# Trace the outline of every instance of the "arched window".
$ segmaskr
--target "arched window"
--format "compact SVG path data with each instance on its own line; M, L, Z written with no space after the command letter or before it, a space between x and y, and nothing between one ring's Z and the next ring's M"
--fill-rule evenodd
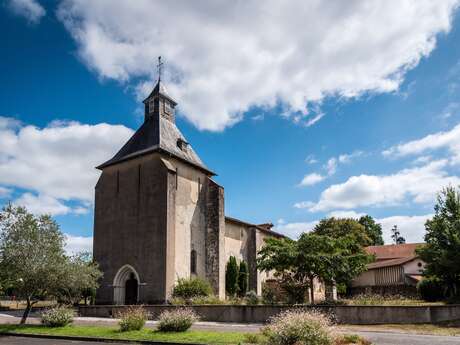
M191 253L190 270L192 274L196 274L197 264L197 254L196 250L192 250Z

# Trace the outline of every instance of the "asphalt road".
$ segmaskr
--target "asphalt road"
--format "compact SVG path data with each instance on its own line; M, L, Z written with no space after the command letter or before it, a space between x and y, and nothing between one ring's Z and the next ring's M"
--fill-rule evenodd
M412 335L396 333L363 332L362 332L358 333L372 341L376 345L460 345L460 337L437 336L425 335ZM64 340L46 339L22 337L0 336L0 344L3 345L101 345L101 342L76 341L70 340ZM113 343L111 344L127 345L127 343Z

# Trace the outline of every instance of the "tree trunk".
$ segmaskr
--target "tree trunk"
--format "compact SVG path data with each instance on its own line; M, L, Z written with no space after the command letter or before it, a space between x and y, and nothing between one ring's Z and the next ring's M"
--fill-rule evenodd
M32 304L30 299L31 298L27 297L27 304L20 322L20 324L25 324L28 316L32 308Z
M310 281L310 304L314 304L315 303L314 292L314 278L311 278Z

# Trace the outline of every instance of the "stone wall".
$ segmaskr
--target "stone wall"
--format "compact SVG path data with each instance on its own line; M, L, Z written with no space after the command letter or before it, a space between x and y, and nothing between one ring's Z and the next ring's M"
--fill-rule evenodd
M206 274L206 278L211 284L215 295L222 299L225 298L225 226L224 203L224 189L208 177L206 180L207 185L206 208L206 231L205 236Z
M460 305L432 306L317 306L313 307L307 306L300 307L278 306L270 306L266 305L254 306L224 305L206 305L201 306L192 306L195 312L200 315L202 321L217 322L252 323L263 323L268 322L269 318L289 309L303 309L308 310L313 308L334 316L338 323L347 324L407 324L436 323L449 321L460 320ZM91 306L87 307L80 307L79 311L81 316L96 317L111 317L126 307L118 306ZM177 308L177 306L157 305L149 305L144 307L150 312L152 319L156 319L161 312Z
M119 269L125 265L131 265L139 275L139 301L146 303L153 303L163 301L167 298L166 293L166 285L170 284L171 274L170 269L167 265L167 249L165 245L171 225L168 219L168 190L171 183L171 179L169 170L159 155L154 154L108 167L102 173L96 186L95 197L94 243L93 250L94 256L104 274L97 292L96 301L99 304L113 303L114 278ZM168 255L174 254L168 250Z

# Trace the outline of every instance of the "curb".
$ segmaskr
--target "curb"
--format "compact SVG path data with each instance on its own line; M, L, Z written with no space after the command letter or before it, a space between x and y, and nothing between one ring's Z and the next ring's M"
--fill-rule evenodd
M151 341L120 339L93 337L67 336L59 336L43 334L18 333L0 332L0 336L24 337L29 338L54 339L60 340L81 341L86 341L106 343L128 343L132 344L155 345L207 345L202 343L177 343L171 342Z

